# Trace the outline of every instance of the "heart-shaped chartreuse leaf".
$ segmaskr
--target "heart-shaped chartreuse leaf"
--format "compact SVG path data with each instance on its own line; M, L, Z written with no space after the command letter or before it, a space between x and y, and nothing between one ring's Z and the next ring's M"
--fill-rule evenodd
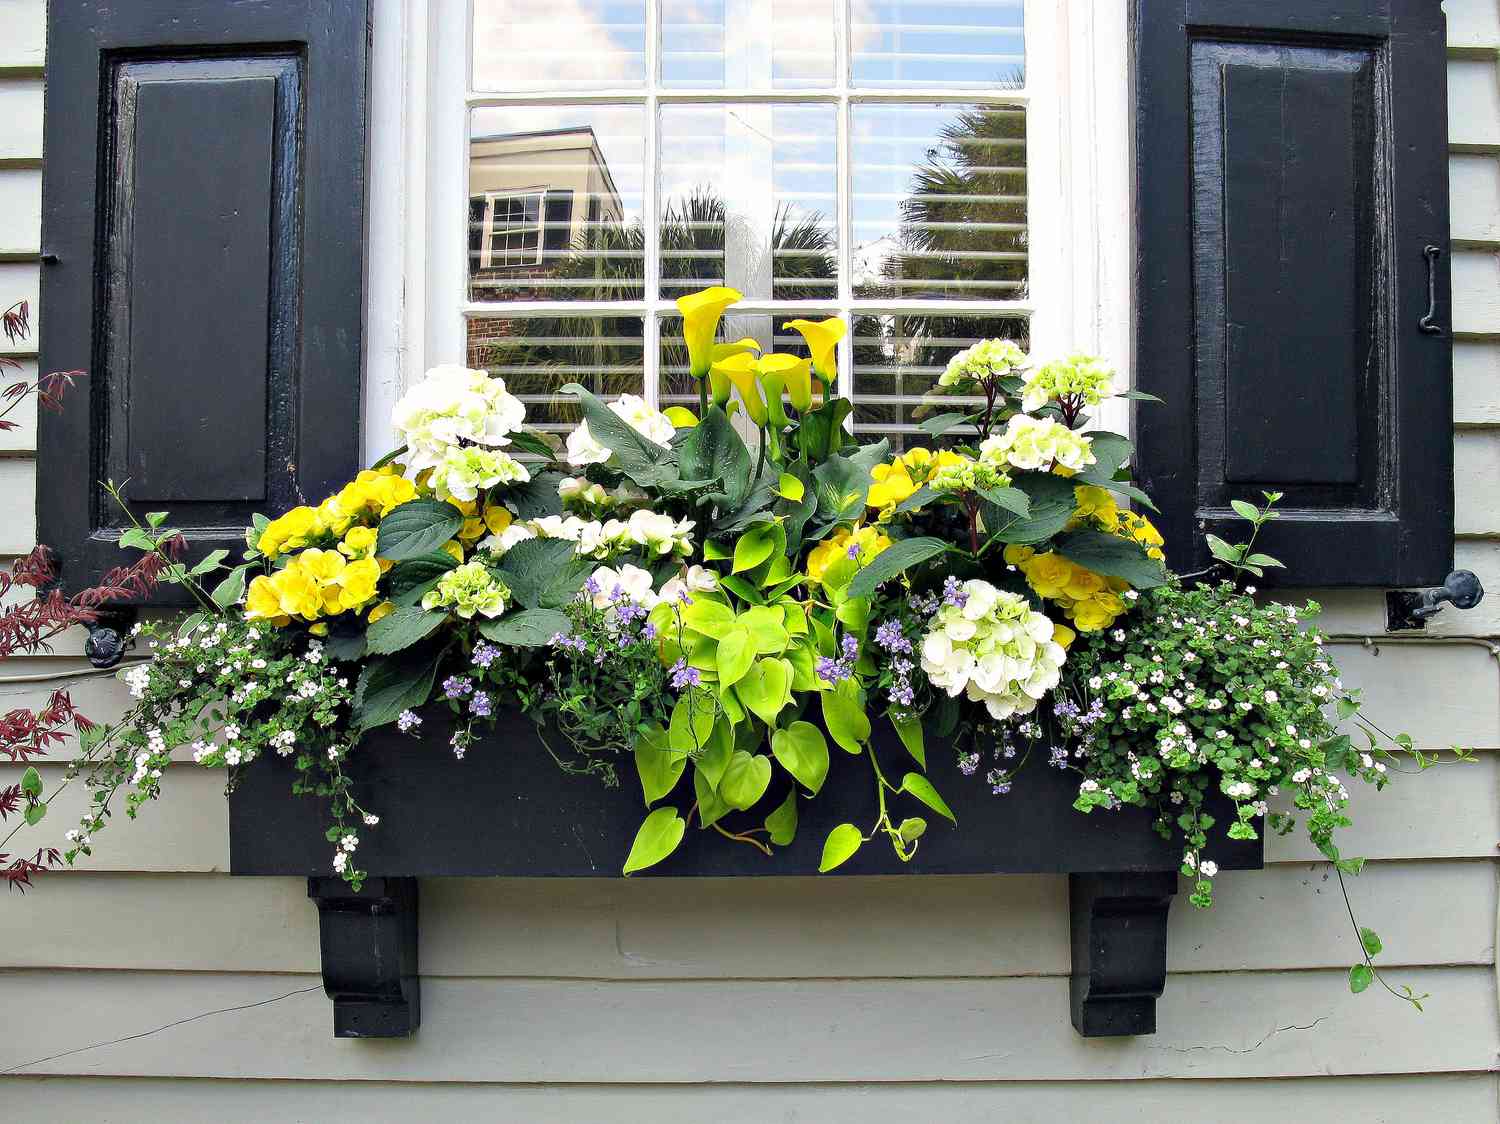
M786 728L777 730L772 734L772 751L778 762L812 795L817 796L826 779L830 762L827 743L821 731L812 722L796 721Z
M675 808L669 806L657 809L649 813L636 834L622 872L627 875L654 865L669 856L681 842L687 825Z
M762 754L752 754L744 750L733 751L729 764L719 784L719 794L732 809L743 810L752 807L764 794L770 782L772 771L770 758Z
M778 715L790 701L791 666L787 660L772 658L760 658L755 660L750 670L734 689L740 702L770 727L774 727Z

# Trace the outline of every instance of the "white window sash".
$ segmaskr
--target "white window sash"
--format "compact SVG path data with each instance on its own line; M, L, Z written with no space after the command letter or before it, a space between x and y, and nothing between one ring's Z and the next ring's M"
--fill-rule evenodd
M469 109L492 106L636 104L645 110L643 218L653 224L658 211L657 155L660 107L668 104L741 103L839 106L835 142L839 203L835 213L840 260L837 294L827 301L745 300L735 311L747 315L818 310L840 314L926 312L1029 317L1032 352L1047 356L1074 349L1104 355L1129 381L1131 289L1130 137L1126 0L1025 0L1026 88L1022 91L851 87L846 46L851 17L849 0L842 0L835 32L835 85L822 90L658 89L659 51L648 50L646 88L568 92L470 93L470 25L469 0L374 0L366 396L363 411L366 453L377 457L389 449L388 417L395 399L431 365L464 361L467 319L481 315L641 315L646 391L656 401L661 317L676 310L659 292L659 240L646 237L642 299L616 302L574 301L476 302L468 300ZM1029 297L1024 299L912 300L854 297L850 141L845 104L1023 105L1027 110ZM1124 432L1129 421L1125 402L1110 402L1099 420L1102 427ZM840 344L841 393L852 391L852 340ZM647 43L659 43L659 3L647 0Z

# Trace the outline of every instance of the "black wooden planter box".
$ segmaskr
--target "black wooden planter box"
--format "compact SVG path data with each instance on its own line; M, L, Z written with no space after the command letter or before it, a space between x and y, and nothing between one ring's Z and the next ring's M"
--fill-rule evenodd
M262 760L245 770L229 798L231 870L242 875L305 875L320 913L324 984L335 1005L335 1035L345 1037L410 1035L420 1022L417 959L417 878L451 876L617 877L645 810L631 759L619 761L620 788L561 773L524 717L509 715L461 761L454 758L437 717L417 740L388 729L372 734L348 763L360 802L382 818L377 827L361 829L358 863L372 875L358 895L329 871L334 846L326 840L321 800L291 797L292 767L281 759ZM1048 767L1039 748L1006 796L994 796L981 774L962 776L948 746L928 744L928 775L956 813L958 828L902 796L893 807L894 817L922 814L930 825L912 862L900 863L883 837L870 841L838 871L838 875L1064 873L1070 875L1073 1023L1084 1036L1154 1033L1156 1000L1165 986L1167 913L1177 886L1182 844L1160 838L1143 809L1083 815L1072 809L1078 774ZM693 825L675 855L635 877L692 876L816 875L823 840L834 825L849 821L867 830L878 814L870 763L832 746L829 780L817 799L800 802L797 839L771 857ZM879 722L874 744L887 777L897 781L912 763L888 726ZM1222 844L1209 852L1222 870L1260 868L1263 848L1258 842ZM728 818L756 826L786 795L781 773L760 806ZM675 804L684 812L693 802L687 778Z

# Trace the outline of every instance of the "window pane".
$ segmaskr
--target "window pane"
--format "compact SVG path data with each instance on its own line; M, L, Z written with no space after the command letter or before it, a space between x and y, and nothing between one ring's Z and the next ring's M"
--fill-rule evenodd
M851 34L851 85L872 87L1019 89L1024 85L1023 0L853 0Z
M831 86L834 81L834 6L831 0L661 0L662 83L665 88L805 89Z
M571 428L580 419L573 399L557 396L558 388L575 380L598 395L611 398L622 393L642 394L644 385L642 323L639 317L483 317L468 321L467 365L504 378L508 389L526 404L528 424L545 431L561 432Z
M894 450L933 444L933 440L916 427L925 417L982 404L982 399L943 396L941 406L922 409L922 397L932 389L951 356L983 338L1015 339L1023 348L1029 346L1029 325L1025 319L996 317L893 315L862 315L853 319L854 402L854 431L863 438L888 437ZM973 433L971 428L953 431L956 436Z
M644 110L639 107L476 108L472 113L469 179L469 272L472 301L640 299L642 291L644 249L641 216L644 169Z
M818 319L836 315L835 309L820 311L799 310L772 314L727 314L724 320L720 338L731 341L753 336L767 352L771 350L807 357L809 353L802 336L795 331L781 328L786 321L797 318ZM660 407L678 405L696 408L698 403L698 384L690 375L680 316L669 315L662 317L660 324Z
M660 149L661 295L669 299L711 284L728 284L752 298L813 299L833 297L837 290L835 109L831 105L672 105L661 110Z
M488 91L619 89L643 86L645 78L645 5L643 0L474 0L472 76L473 88Z
M1015 107L901 104L853 106L851 121L853 193L854 292L861 297L1020 299L1026 295L1028 246L1025 111Z

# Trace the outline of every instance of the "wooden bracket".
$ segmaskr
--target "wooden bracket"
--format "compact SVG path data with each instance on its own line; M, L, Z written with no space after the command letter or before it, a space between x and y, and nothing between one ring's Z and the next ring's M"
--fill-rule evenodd
M1069 879L1072 943L1071 1006L1074 1028L1084 1037L1152 1034L1156 1032L1156 1001L1165 987L1168 912L1177 888L1177 872L1070 874Z
M357 894L342 879L331 877L309 877L308 894L319 909L322 976L326 993L334 1002L334 1035L340 1038L406 1037L416 1032L420 1022L420 985L418 971L418 895L416 878L368 878Z

